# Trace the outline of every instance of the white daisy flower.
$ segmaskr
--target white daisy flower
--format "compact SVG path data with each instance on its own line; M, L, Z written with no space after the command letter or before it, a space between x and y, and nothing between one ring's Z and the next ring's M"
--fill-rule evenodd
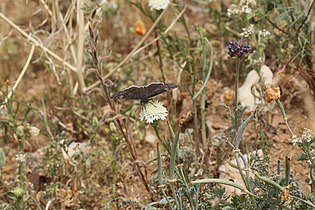
M170 4L170 0L149 0L149 6L151 10L159 10L164 9Z
M142 121L145 119L147 123L152 123L156 120L165 120L167 115L167 110L160 101L150 101L142 106L142 110L140 114L140 120Z

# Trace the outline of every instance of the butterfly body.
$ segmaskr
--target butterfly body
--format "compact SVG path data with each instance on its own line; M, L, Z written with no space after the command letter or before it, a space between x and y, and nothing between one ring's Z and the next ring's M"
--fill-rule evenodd
M121 91L117 92L110 97L115 100L121 99L130 100L139 100L142 102L140 103L145 103L149 101L149 99L160 94L178 87L174 84L168 83L155 82L149 84L145 86L132 86Z

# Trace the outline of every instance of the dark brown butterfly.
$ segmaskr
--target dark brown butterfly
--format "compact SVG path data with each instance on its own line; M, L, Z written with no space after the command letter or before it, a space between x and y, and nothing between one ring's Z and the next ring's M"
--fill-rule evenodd
M115 100L121 99L130 100L140 100L142 104L148 102L150 98L158 95L165 92L173 89L178 87L175 84L158 82L154 82L144 86L131 86L127 88L124 90L117 92L110 97Z

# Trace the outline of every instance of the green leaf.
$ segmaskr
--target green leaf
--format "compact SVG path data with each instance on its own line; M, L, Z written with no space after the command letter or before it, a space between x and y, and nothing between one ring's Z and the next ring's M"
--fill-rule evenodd
M308 158L307 154L303 153L301 153L301 154L297 156L297 160L299 161L303 161L308 160Z

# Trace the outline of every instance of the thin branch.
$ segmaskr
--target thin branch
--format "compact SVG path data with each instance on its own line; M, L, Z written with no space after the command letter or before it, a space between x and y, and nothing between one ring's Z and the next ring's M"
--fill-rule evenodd
M310 15L311 12L315 2L315 0L313 0L313 1L309 9L307 14L304 19L300 25L297 30L297 33L298 35L299 31L305 23Z
M36 46L41 48L44 52L48 54L58 61L63 64L68 68L73 71L76 72L76 68L70 64L53 52L47 48L40 42L38 41L34 38L28 34L18 26L15 24L0 12L0 18L2 19L16 30L20 33L32 43Z
M83 66L84 45L85 36L84 21L84 13L82 8L84 3L83 0L77 0L77 10L78 16L77 14L78 28L78 36L77 55L77 60L76 67L77 71L78 81L80 85L81 90L83 90L86 88L83 74L82 70Z
M266 18L269 23L280 31L283 32L283 33L288 35L288 33L283 29L282 29L274 23L267 17L268 18Z
M167 34L170 30L180 18L186 10L186 7L184 7L184 8L177 16L174 20L169 26L162 34L161 32L161 35L157 37L147 44L140 48L136 51L134 53L132 56L134 56L146 48L154 43L158 40L163 36Z
M7 96L4 102L4 104L6 104L19 84L23 77L29 65L34 53L35 47L35 45L32 45L32 47L30 51L29 55L25 64L17 80L12 88L12 89ZM2 105L0 108L0 111L4 106L6 105Z

